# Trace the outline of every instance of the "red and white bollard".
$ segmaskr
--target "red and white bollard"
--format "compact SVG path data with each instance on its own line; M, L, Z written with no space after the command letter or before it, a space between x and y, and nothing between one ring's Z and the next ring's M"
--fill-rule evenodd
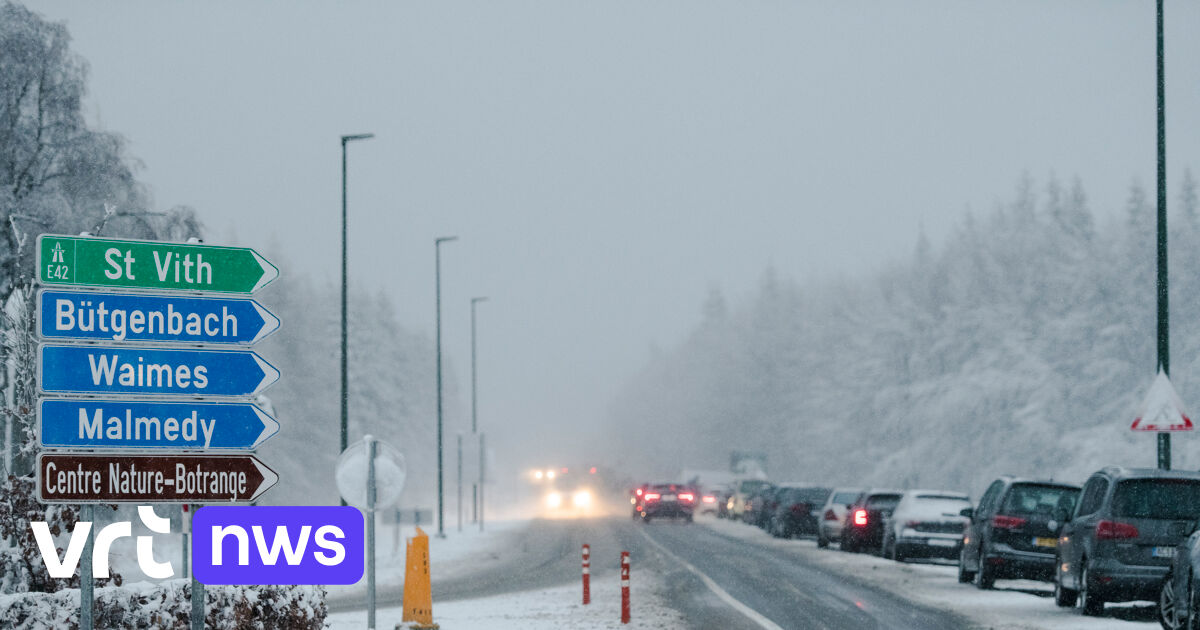
M630 594L629 590L630 580L630 567L629 552L623 551L621 554L621 575L620 579L621 591L621 624L627 624L630 622Z
M582 546L582 604L587 606L590 602L590 547L587 543Z

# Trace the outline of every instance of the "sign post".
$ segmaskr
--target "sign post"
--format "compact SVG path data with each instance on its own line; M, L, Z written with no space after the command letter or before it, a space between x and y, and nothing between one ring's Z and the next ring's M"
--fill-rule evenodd
M184 544L183 571L187 578L189 518L200 503L253 502L278 481L278 475L250 453L279 430L278 421L251 401L279 378L279 371L249 348L279 328L280 320L254 300L229 294L252 294L277 278L278 269L252 249L199 244L49 235L37 237L36 274L39 285L36 328L41 339L37 356L37 380L40 395L37 410L37 437L42 450L37 457L37 498L44 503L81 503L84 520L93 521L95 503L182 504ZM91 630L93 624L90 534L81 565L81 628ZM206 588L192 575L190 624L193 630L204 630Z

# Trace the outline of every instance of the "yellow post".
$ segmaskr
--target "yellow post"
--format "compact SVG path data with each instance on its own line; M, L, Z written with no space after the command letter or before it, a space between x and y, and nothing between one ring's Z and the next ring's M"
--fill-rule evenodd
M429 555L429 537L417 526L417 536L407 540L406 551L406 571L404 585L402 622L415 622L409 627L434 629L439 627L433 623Z

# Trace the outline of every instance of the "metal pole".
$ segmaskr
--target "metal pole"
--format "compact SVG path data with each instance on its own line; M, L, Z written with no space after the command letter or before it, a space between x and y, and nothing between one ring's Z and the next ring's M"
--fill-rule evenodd
M342 248L341 281L340 372L341 381L340 402L340 445L339 454L345 451L348 446L348 313L347 232L348 215L347 210L347 144L351 141L373 138L373 134L341 135L342 161L342 227L341 242ZM344 499L340 502L343 506L347 504Z
M479 478L477 488L477 493L473 493L476 515L475 520L480 524L480 531L483 531L483 490L484 470L483 435L478 433L477 412L477 387L476 316L476 305L480 302L488 300L488 297L476 297L471 299L471 399L472 421L472 432L479 435Z
M93 564L93 550L95 522L93 505L83 505L81 509L80 521L89 523L88 533L80 563L80 630L93 630L94 624L94 587Z
M478 523L478 483L474 483L472 486L472 523Z
M197 580L193 572L191 580L191 615L190 620L191 630L205 630L205 621L206 603L205 586ZM191 511L193 515L200 506L193 504Z
M456 240L457 237L443 237L435 239L436 331L436 377L437 399L437 450L438 472L438 538L444 538L444 484L443 443L443 393L441 335L441 294L440 271L440 245L444 242Z
M463 522L462 489L463 474L463 437L461 431L457 435L457 531L461 533Z
M485 474L486 470L485 445L485 434L481 432L479 435L479 519L478 519L480 531L484 531L484 521L485 511L484 506Z
M1157 144L1158 148L1157 171L1157 250L1158 366L1163 373L1169 375L1169 330L1166 185L1165 112L1164 40L1163 35L1163 0L1157 0ZM1171 467L1171 439L1169 433L1159 432L1158 437L1158 467L1168 471Z
M374 630L376 625L376 581L375 568L376 563L375 540L375 511L376 495L375 462L377 443L372 436L365 436L368 448L367 501L367 584L368 630Z

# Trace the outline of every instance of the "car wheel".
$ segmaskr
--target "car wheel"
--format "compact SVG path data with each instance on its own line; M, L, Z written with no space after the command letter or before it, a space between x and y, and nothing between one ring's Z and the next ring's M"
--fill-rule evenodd
M1066 588L1062 582L1061 559L1056 555L1055 560L1054 598L1056 606L1067 608L1074 607L1076 604L1078 593L1074 590Z
M816 544L818 548L822 548L823 549L828 547L830 541L825 537L818 533Z
M685 522L688 523L692 523L694 519L694 515L690 514L685 517Z
M976 572L966 570L966 551L965 548L960 551L958 567L958 582L965 584L973 581Z
M899 563L903 563L907 562L907 559L903 553L899 549L894 539L891 544L890 551L890 556L891 560Z
M1158 610L1160 623L1164 630L1179 630L1183 627L1185 619L1181 619L1177 605L1179 598L1176 592L1173 576L1169 574L1164 580L1160 593Z
M978 568L974 577L974 582L977 588L983 590L989 590L994 587L995 577L995 569L981 553Z
M1091 587L1089 571L1086 561L1084 561L1080 579L1080 586L1079 597L1082 610L1084 615L1091 616L1099 616L1103 614L1105 602L1098 596Z

